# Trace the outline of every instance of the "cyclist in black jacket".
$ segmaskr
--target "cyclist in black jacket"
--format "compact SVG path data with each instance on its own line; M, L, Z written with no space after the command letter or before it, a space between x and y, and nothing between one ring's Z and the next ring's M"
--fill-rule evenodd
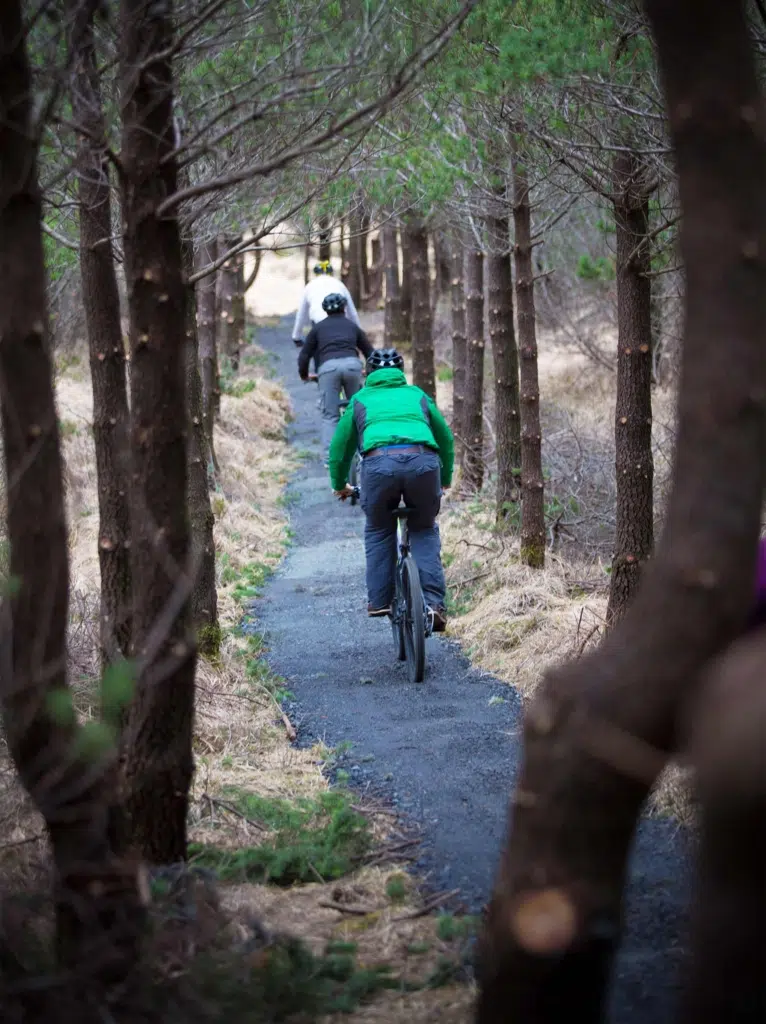
M340 416L339 403L341 389L346 399L350 399L362 387L362 364L357 353L362 352L365 359L372 353L373 348L363 330L345 316L346 299L342 294L334 293L325 297L321 305L328 317L313 326L301 348L298 357L298 369L302 380L308 380L310 363L313 357L317 369L320 397L320 407L322 419L322 443L326 462L331 441Z

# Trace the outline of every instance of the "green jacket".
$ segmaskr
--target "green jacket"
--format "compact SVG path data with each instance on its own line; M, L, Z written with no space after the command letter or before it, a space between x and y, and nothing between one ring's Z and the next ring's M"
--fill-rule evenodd
M333 488L340 491L346 483L354 452L359 448L363 454L376 448L401 444L421 444L437 451L441 460L441 482L444 487L451 486L454 461L454 441L449 427L433 400L416 386L408 385L404 373L399 369L387 368L370 373L363 389L354 395L336 428L329 451L329 471Z

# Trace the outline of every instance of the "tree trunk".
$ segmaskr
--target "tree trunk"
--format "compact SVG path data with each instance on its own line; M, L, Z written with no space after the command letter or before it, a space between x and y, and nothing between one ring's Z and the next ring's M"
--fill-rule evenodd
M340 218L340 261L341 265L340 270L341 279L348 288L349 266L349 257L346 234L346 222L344 218Z
M242 351L246 345L246 314L245 291L244 254L240 253L234 258L235 268L235 273L234 277L235 287L231 302L231 314L233 319L232 330L235 355L232 360L232 368L238 372Z
M622 616L637 591L642 566L651 555L653 546L653 459L651 443L651 304L650 247L647 239L649 210L648 196L641 186L641 165L633 152L618 153L614 162L614 205L616 228L616 254L618 334L617 391L615 417L616 529L606 624L612 625Z
M100 642L102 667L130 655L132 616L129 538L129 426L125 350L122 336L119 298L112 247L111 193L99 77L91 20L94 4L83 6L77 18L79 44L74 66L72 104L74 119L85 130L78 135L77 166L79 197L80 244L79 257L93 396L93 424L99 509L100 621Z
M110 793L106 785L113 777L115 749L84 754L83 735L73 712L66 671L66 636L68 617L68 543L59 431L54 394L41 226L43 211L37 176L37 127L33 120L33 81L26 52L21 6L17 0L0 4L0 249L0 390L10 566L2 608L2 643L0 647L0 695L6 744L22 783L44 819L50 839L54 868L57 952L63 966L105 981L123 978L134 962L142 917L135 870L112 857L108 831ZM68 44L78 52L91 46L91 11L80 7Z
M521 489L522 493L521 520L521 561L533 568L543 568L545 559L545 525L544 482L542 466L539 388L531 224L528 175L520 154L517 140L512 138L513 163L515 256L517 312L520 358Z
M396 228L390 221L381 228L383 247L383 255L385 267L385 302L384 343L385 347L396 347L401 346L404 340L404 328L402 316L400 281L399 276L399 260Z
M681 245L686 271L686 318L679 402L679 425L667 522L655 557L645 567L636 599L594 652L548 673L525 715L523 761L512 806L508 844L502 858L482 941L478 1017L479 1024L565 1024L576 1018L593 1024L604 1019L607 989L623 922L623 889L637 818L648 792L679 742L678 728L696 694L702 676L740 635L752 611L754 569L766 472L766 361L763 356L766 316L763 258L766 247L766 140L763 108L743 5L712 0L645 0L659 59L678 174L682 212ZM735 989L730 974L721 972L717 956L699 964L736 998L762 994L762 957L741 962ZM727 708L737 707L737 697L727 690ZM688 1021L701 1019L691 1006Z
M364 294L362 272L362 230L361 219L357 214L349 218L349 272L346 284L357 309L361 309Z
M435 373L431 310L430 305L430 282L428 264L427 233L421 221L413 219L408 222L409 250L411 259L410 274L413 294L411 327L412 335L412 361L413 383L429 395L435 398Z
M491 253L488 259L488 312L495 381L495 420L497 459L497 518L500 523L505 520L520 498L519 482L521 463L521 441L518 352L515 334L513 311L513 288L511 268L509 223L506 215L497 215L487 219L487 229L490 237Z
M304 249L304 285L308 283L311 277L311 271L310 267L312 252L312 248L310 244L307 244Z
M220 413L220 392L217 348L216 273L211 272L198 281L196 302L198 321L198 334L202 395L202 409L209 450L215 464L214 443L214 425ZM216 243L208 243L200 246L197 253L197 267L200 271L214 263L216 256Z
M368 258L368 244L370 217L366 211L363 211L360 218L361 236L359 242L360 274L361 286L361 302L368 306L371 292L370 269Z
M239 364L241 339L239 334L240 328L240 316L238 304L240 266L238 257L234 256L224 262L218 272L218 320L221 328L220 337L220 352L225 366L232 372L237 372ZM219 255L227 252L241 240L235 236L219 238Z
M191 285L186 287L186 337L185 360L187 408L187 439L186 448L188 483L188 502L191 537L192 563L194 575L191 596L191 613L199 653L209 658L217 658L220 648L221 632L218 620L215 562L214 517L211 505L207 471L207 441L204 424L202 385L199 368L199 351L195 286ZM183 247L184 266L187 278L192 275L194 267L194 254L192 244L184 242Z
M369 287L368 304L371 309L378 309L381 298L383 289L383 262L381 248L381 238L379 234L371 240L372 262L369 271Z
M450 280L451 258L449 248L443 232L437 231L432 234L432 241L434 252L435 282L434 289L434 296L432 302L435 311L440 298L450 290Z
M120 73L123 126L122 147L126 274L130 314L133 499L132 531L134 618L134 647L140 672L129 728L126 765L127 809L132 841L148 863L163 864L185 860L189 786L193 771L192 738L196 652L190 619L189 536L186 508L185 290L177 216L156 210L177 188L170 57L165 55L172 50L172 4L150 6L146 0L122 0Z
M412 302L413 288L411 276L411 266L412 262L410 250L410 241L406 219L402 224L400 231L402 276L400 291L400 297L403 333L404 344L412 344Z
M466 380L467 346L466 323L466 301L464 285L464 253L460 238L455 238L452 248L451 298L453 361L453 396L452 427L455 443L455 463L462 466L465 433L464 412Z
M320 261L327 261L331 260L331 229L329 219L326 215L319 218L319 255L318 257Z
M484 254L474 245L466 250L464 263L466 340L465 384L462 416L464 443L462 449L462 487L469 492L481 490L484 478L483 427L484 362L485 358L484 315Z

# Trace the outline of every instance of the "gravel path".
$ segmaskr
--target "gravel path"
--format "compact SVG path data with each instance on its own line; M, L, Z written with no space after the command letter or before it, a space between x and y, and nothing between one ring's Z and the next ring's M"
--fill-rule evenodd
M463 904L475 912L488 897L505 828L507 803L519 762L520 703L516 693L502 682L472 668L455 643L438 636L427 641L428 672L424 684L408 684L404 667L395 661L389 621L369 621L366 615L361 511L335 501L319 457L316 388L298 379L288 320L280 327L259 330L258 343L274 354L277 371L289 389L295 414L290 440L299 450L312 452L288 489L294 544L256 611L259 627L266 630L271 668L286 678L296 701L289 709L299 732L299 743L322 738L329 746L346 748L343 764L355 785L384 797L423 837L423 852L415 867L433 889L459 889ZM684 939L690 876L686 835L670 821L651 819L642 821L633 855L628 906L628 935L618 963L610 1020L616 1024L663 1024L670 1021Z

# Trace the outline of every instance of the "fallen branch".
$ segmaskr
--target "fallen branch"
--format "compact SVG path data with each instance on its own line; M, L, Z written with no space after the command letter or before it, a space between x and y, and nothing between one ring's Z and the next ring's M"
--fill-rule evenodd
M219 798L214 797L207 793L203 793L202 799L207 801L211 807L217 807L232 814L245 822L257 830L263 832L268 831L265 827L252 819L233 805Z
M323 900L319 902L319 906L325 908L352 915L361 916L366 916L373 913L379 912L382 908L372 908L359 905L349 904L344 904L331 900Z
M413 920L425 916L454 897L460 892L460 888L458 888L439 894L426 901L424 905L418 909L393 918L394 921Z

